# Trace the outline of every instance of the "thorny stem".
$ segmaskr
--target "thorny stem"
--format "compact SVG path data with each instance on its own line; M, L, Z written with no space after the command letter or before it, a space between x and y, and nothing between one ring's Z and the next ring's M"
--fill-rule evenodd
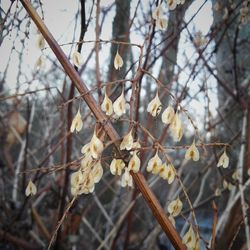
M141 173L131 173L136 185L142 194L145 200L151 209L155 217L168 237L175 248L176 249L186 249L181 240L180 236L166 215L164 211L159 202L149 187L144 177ZM36 12L28 0L20 0L32 19L33 20L51 48L62 65L65 71L71 79L75 86L81 94L88 92L88 89L65 55L52 35L44 24L42 20ZM102 124L105 131L111 140L114 141L118 152L119 152L118 142L119 136L98 105L92 95L88 94L83 97L83 98L95 116L97 120Z

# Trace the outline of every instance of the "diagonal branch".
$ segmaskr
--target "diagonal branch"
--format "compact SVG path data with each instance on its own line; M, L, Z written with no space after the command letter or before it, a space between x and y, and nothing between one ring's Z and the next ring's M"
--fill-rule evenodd
M63 67L65 71L72 81L96 118L103 126L105 131L109 137L114 143L118 151L119 150L118 143L120 138L116 131L111 124L96 102L94 98L90 93L88 89L81 79L77 72L71 64L62 50L37 13L28 0L20 0L22 4L27 11L34 22L37 26L41 33L44 37L52 50ZM149 207L150 207L155 217L170 240L175 248L176 249L186 249L186 247L184 246L178 233L169 220L159 202L153 193L150 189L143 175L140 173L137 174L131 173L136 185L142 194Z

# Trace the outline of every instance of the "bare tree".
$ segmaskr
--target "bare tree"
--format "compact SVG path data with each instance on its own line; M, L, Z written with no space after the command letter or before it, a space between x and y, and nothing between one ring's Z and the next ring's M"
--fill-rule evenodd
M3 57L0 66L0 139L0 248L23 249L223 249L250 249L249 222L249 138L250 134L249 89L249 1L179 1L137 0L105 2L100 0L65 3L21 0L0 4L0 52ZM205 15L212 27L204 28L201 24ZM56 17L60 24L55 28L50 20Z

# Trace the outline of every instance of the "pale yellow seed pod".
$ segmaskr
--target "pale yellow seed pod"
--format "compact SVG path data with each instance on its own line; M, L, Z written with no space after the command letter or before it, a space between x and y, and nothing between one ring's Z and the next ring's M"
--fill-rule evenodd
M93 176L93 179L94 183L98 183L101 179L103 175L103 168L101 164L101 163L100 159L96 164L95 163L91 171L91 172Z
M84 155L83 160L82 158L80 167L82 171L89 171L94 162L92 157L91 154L91 153Z
M221 195L221 190L218 188L216 188L215 192L215 196L217 196L217 197Z
M35 70L41 70L45 69L46 65L45 61L43 56L41 54L37 60L35 64Z
M133 155L130 160L128 165L128 169L130 172L130 170L134 172L135 173L139 172L140 167L141 163L141 162L135 151L134 151Z
M196 238L196 242L195 246L193 250L200 250L201 249L200 244L200 240L198 236Z
M84 155L86 155L90 153L90 143L88 143L84 145L81 149L81 153Z
M198 161L199 159L199 152L195 144L195 141L193 141L192 145L188 148L185 154L185 159L188 160L192 159L194 161Z
M113 159L110 165L110 172L114 175L118 175L120 176L122 172L122 171L125 167L125 164L122 159Z
M75 188L79 188L80 182L81 184L84 179L83 173L79 170L71 174L71 175L70 179L71 187Z
M229 166L229 158L226 153L226 151L223 151L225 152L221 155L217 164L217 167L223 166L221 167L226 168Z
M224 178L223 183L223 188L226 189L228 188L228 183Z
M105 94L104 99L101 105L101 108L103 112L105 112L106 115L111 116L113 112L113 104L110 98L108 97L106 91Z
M196 242L196 236L194 231L192 227L192 225L190 225L189 230L187 232L184 236L182 241L184 245L185 244L186 245L188 249L192 249L195 248Z
M150 100L152 101L148 104L147 108L147 112L148 112L154 117L155 117L160 113L162 108L162 104L159 98L158 93L157 91L156 95L153 100Z
M114 59L114 66L116 70L119 70L123 65L123 60L118 51L117 52Z
M131 150L133 146L133 140L132 129L131 129L128 134L125 135L120 145L120 150Z
M173 165L171 164L167 164L167 178L168 184L174 183L173 182L175 179L176 173Z
M37 189L35 184L30 180L29 181L29 182L26 188L25 193L25 194L27 197L31 195L35 195L37 193Z
M96 132L94 132L93 136L90 142L90 148L91 156L95 159L97 159L101 154L104 148L104 146L101 140L96 136Z
M183 127L182 126L180 127L176 130L174 132L174 140L178 142L180 141L183 136Z
M168 24L168 20L164 18L160 18L156 20L156 28L157 28L163 31L167 29Z
M115 114L116 114L117 117L119 117L126 113L126 105L125 107L126 101L124 95L124 91L122 91L121 95L116 99L113 105L113 109Z
M236 181L240 179L240 172L237 170L236 169L232 175L232 179Z
M167 0L167 6L169 9L170 10L174 10L176 8L177 4L176 0Z
M121 186L124 187L128 186L129 187L133 187L133 182L131 174L129 172L128 168L125 168L125 171L123 175L122 174L121 182Z
M170 184L174 181L175 177L175 170L172 164L168 164L164 163L161 168L159 174L159 176L165 180L169 181L168 182L168 184Z
M158 5L152 13L152 17L155 21L156 20L162 17L163 15L163 11L161 3L160 5Z
M11 128L12 128L19 134L17 135L22 135L26 130L27 122L23 116L18 112L16 111L12 111L8 121L8 125L9 131L7 132L7 136L6 140L8 144L13 144L17 142L18 141L16 136L14 132Z
M77 196L78 194L79 189L75 187L71 187L71 190L70 188L72 196Z
M70 132L72 133L76 130L78 132L82 129L83 125L82 118L81 119L80 109L78 109L78 111L73 120L70 128Z
M45 40L42 34L39 34L37 40L37 48L41 50L45 48Z
M146 170L149 172L153 172L151 173L157 174L159 173L162 165L162 161L158 155L158 152L156 152L156 154L149 160Z
M180 213L183 207L183 204L179 198L176 198L178 199L172 201L168 206L168 210L169 214L173 216L174 217L178 216Z
M80 186L79 187L78 195L82 194L86 194L91 193L94 191L95 184L94 179L94 177L91 171L87 173L84 173L84 178Z
M180 141L183 135L183 128L181 120L177 112L176 112L174 117L170 125L171 133L174 140L178 142Z
M224 9L224 14L222 18L224 19L222 20L224 20L228 19L229 13L228 9L226 6Z
M179 117L178 112L176 112L173 117L173 119L172 119L170 128L173 130L177 130L181 125L181 121Z
M164 111L162 114L162 122L167 125L171 123L175 115L175 112L172 106L168 106Z
M72 55L72 60L74 65L79 68L79 66L80 68L83 62L83 60L82 56L78 51L74 51Z

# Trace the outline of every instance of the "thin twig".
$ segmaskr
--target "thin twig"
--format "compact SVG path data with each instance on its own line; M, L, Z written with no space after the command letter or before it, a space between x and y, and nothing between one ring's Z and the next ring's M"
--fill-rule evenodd
M218 212L217 207L214 201L212 201L212 207L214 212L213 215L214 213L213 220L212 232L211 243L211 250L215 250L215 246L216 232L216 228L218 220Z

